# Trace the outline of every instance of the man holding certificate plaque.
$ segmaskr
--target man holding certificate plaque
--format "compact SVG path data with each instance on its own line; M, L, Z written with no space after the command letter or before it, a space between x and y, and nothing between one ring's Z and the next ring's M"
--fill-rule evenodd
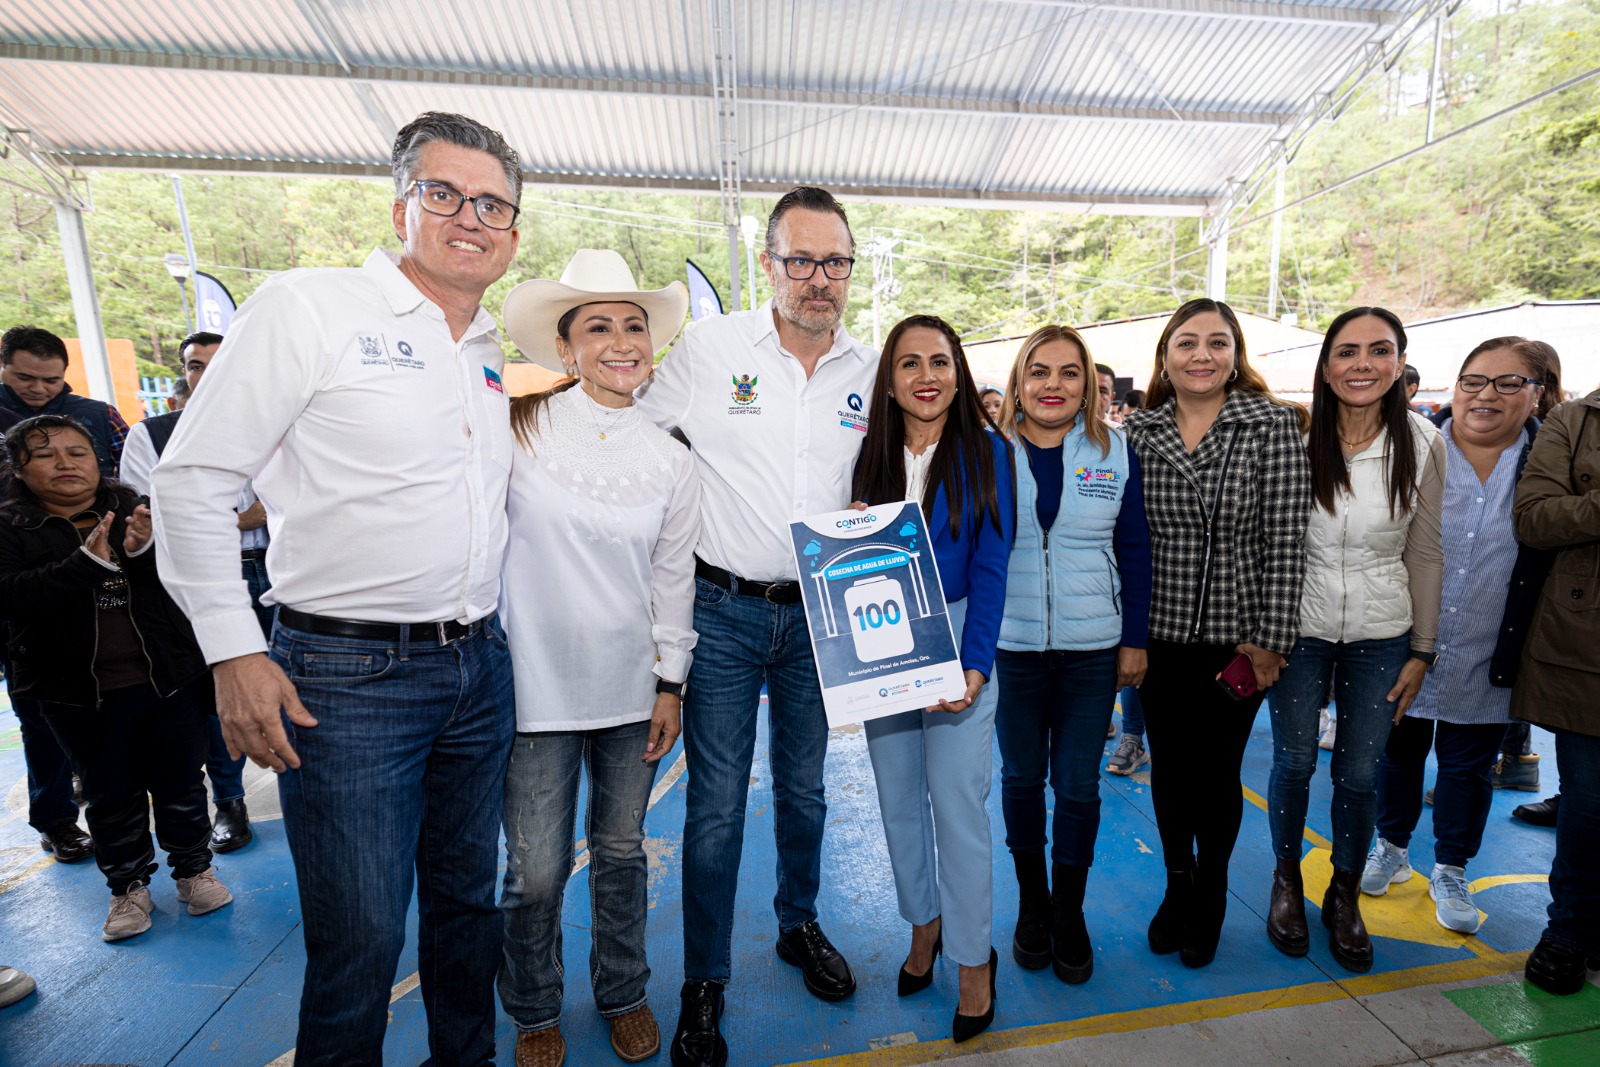
M700 635L684 696L683 727L688 773L683 854L685 972L680 1019L671 1052L674 1067L723 1067L729 1051L720 1031L724 989L730 977L733 916L761 689L767 690L777 852L777 955L801 970L806 990L826 1001L844 1000L855 990L854 975L818 925L817 899L826 808L822 782L828 727L812 657L789 536L789 523L848 505L851 474L867 425L876 353L849 337L839 322L848 297L854 247L844 210L826 190L802 187L782 196L770 216L761 260L775 295L769 305L695 323L662 361L639 403L641 411L665 429L680 429L689 441L702 486L702 532L696 551L694 629Z

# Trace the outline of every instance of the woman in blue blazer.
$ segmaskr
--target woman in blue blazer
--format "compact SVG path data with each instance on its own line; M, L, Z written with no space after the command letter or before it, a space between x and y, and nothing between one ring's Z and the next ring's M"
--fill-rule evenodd
M1074 985L1090 978L1095 960L1082 909L1099 823L1099 760L1117 690L1143 682L1151 591L1151 554L1138 463L1122 430L1105 424L1095 388L1096 370L1082 337L1069 326L1045 326L1026 339L1013 365L1000 424L1017 445L1018 521L996 663L999 686L997 728L1002 759L1002 811L1019 887L1019 915L1013 941L1013 957L1026 969L1052 965L1057 978ZM1050 878L1046 874L1046 776L1054 793Z
M992 947L992 846L986 806L992 775L993 689L984 687L991 673L1004 605L1007 569L1015 523L1014 474L1009 443L989 428L957 332L940 318L918 315L898 323L887 337L875 382L870 422L854 481L854 497L870 506L910 499L922 503L967 683L964 697L929 708L870 720L865 725L901 914L912 926L912 946L899 978L900 996L918 992L931 984L934 958L941 951L960 966L960 994L951 1034L958 1043L981 1033L993 1019L996 955Z

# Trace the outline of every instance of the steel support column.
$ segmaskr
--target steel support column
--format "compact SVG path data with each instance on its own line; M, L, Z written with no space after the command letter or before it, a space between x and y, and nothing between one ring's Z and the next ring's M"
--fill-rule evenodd
M1226 280L1228 256L1228 224L1225 218L1218 221L1207 237L1208 252L1207 261L1206 295L1210 300L1221 301L1226 300Z
M85 371L91 397L114 404L116 399L95 285L91 266L82 209L75 205L58 202L54 204Z

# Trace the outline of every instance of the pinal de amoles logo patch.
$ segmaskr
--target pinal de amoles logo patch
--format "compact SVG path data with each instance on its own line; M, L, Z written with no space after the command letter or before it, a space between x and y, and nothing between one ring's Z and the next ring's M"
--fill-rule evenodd
M756 387L760 379L747 374L740 376L731 376L734 389L731 396L734 403L743 406L747 406L755 402L757 398Z

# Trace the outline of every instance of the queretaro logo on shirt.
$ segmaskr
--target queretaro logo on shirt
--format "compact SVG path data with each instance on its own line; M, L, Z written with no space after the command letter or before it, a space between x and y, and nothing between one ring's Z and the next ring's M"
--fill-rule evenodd
M743 375L731 375L733 390L731 397L734 405L728 409L728 414L760 414L761 410L756 404L758 397L756 390L759 383L759 376Z
M357 339L360 356L360 363L365 366L385 366L392 370L397 368L406 369L424 369L426 365L424 361L416 356L411 345L405 341L398 342L395 346L395 351L391 352L389 344L385 335L359 335Z
M837 413L842 427L856 430L862 433L867 432L868 422L868 417L864 412L865 405L862 397L857 393L852 392L847 396L845 408L839 409Z

